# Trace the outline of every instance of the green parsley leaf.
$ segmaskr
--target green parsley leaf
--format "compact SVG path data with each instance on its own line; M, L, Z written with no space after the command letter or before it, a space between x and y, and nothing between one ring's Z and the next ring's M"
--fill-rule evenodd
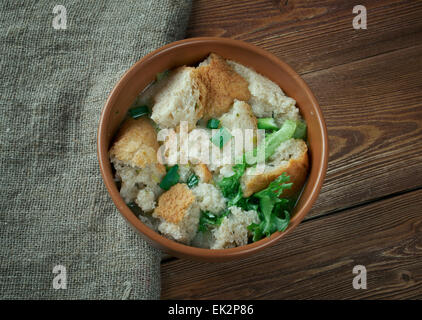
M160 187L165 190L169 190L173 185L177 184L180 178L180 176L178 172L178 165L176 164L168 170L168 171L162 180L160 184Z
M213 143L220 148L224 148L223 147L232 137L231 133L225 128L223 127L221 127L218 131L211 139L212 143Z
M230 214L230 210L225 210L224 212L219 215L214 214L208 211L201 211L200 221L199 222L198 231L207 231L210 226L214 227L219 226L220 226L224 218Z
M141 117L150 113L149 108L146 106L138 106L140 107L136 107L129 110L129 114L132 118L136 119Z

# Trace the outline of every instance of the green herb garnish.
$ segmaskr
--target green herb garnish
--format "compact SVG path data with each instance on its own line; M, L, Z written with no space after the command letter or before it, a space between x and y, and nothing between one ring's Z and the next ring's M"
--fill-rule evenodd
M212 118L213 119L208 120L207 124L207 128L212 129L216 129L218 128L220 124L220 120Z
M212 213L208 211L201 211L200 221L199 222L198 231L207 231L210 225L211 226L220 226L223 220L230 212L231 211L227 210L222 213L223 214L217 215Z
M178 165L176 164L168 170L168 171L162 180L160 184L160 187L165 190L169 190L173 185L177 184L180 178L180 176L178 172Z
M278 130L279 128L276 123L274 119L275 118L259 118L257 122L257 125L258 129L273 130Z
M296 122L296 129L294 133L293 138L297 139L301 139L305 140L307 132L307 126L305 122L301 120L300 120Z
M222 193L224 197L228 199L228 207L235 205L242 199L243 193L241 188L240 179L244 173L246 169L245 163L241 163L236 165L231 168L234 172L233 176L225 177L216 183L217 184Z
M214 144L220 148L224 148L223 147L232 137L231 133L225 128L223 127L221 127L218 131L211 139L211 140Z
M288 183L289 177L284 173L268 185L267 188L256 193L252 196L259 199L259 209L258 211L259 215L260 221L259 225L254 223L247 227L253 233L253 241L257 241L266 236L268 237L276 231L283 231L287 228L290 221L289 204L289 200L279 198L283 191L292 187L292 183Z
M256 155L264 153L266 160L273 155L281 143L286 141L293 137L294 133L296 129L296 122L290 120L286 120L280 129L270 134L266 135L265 142L261 144L256 148L246 153L245 153L244 157L246 160L249 166L254 166L257 162Z
M129 110L129 114L132 118L136 119L145 115L148 115L149 113L150 112L148 107L146 106L139 106L141 107L136 107Z
M199 177L193 173L188 177L187 182L187 184L189 188L192 188L196 186L197 184L198 186L199 181Z

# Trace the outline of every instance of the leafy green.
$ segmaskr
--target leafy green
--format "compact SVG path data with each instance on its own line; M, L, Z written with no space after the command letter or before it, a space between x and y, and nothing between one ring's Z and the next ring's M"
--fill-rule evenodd
M257 125L258 129L273 130L278 130L279 128L276 123L274 119L275 118L259 118L257 121Z
M208 120L207 124L207 128L212 129L216 129L218 128L220 124L220 120L213 118L209 120Z
M306 138L307 130L307 126L305 122L301 120L298 120L296 124L296 129L294 133L293 138L298 139L304 139Z
M208 211L201 211L201 214L199 222L198 231L207 231L210 225L211 226L219 226L223 220L230 212L229 210L225 210L222 214L218 215L212 213Z
M147 115L150 113L148 106L138 106L140 107L136 107L129 110L129 114L132 118L136 119L142 116Z
M281 199L279 198L285 189L289 189L292 187L292 183L286 183L289 181L289 177L284 173L268 185L270 186L252 196L259 199L259 208L258 212L260 220L259 224L252 223L248 228L253 233L253 241L257 241L266 236L268 237L276 231L284 231L287 227L290 221L290 215L289 211L290 207L290 200L286 199Z
M192 188L196 186L197 184L198 186L199 180L198 176L193 173L188 177L187 182L187 184L189 188Z
M178 172L178 165L176 164L168 170L168 171L162 180L160 184L160 187L165 190L169 190L173 185L177 184L180 178L180 176Z
M293 137L294 133L296 129L296 122L289 120L285 120L285 121L280 129L272 133L268 134L265 138L265 143L260 144L257 148L246 153L245 153L244 157L246 160L249 166L253 166L257 163L256 159L256 155L264 153L264 159L266 160L273 155L280 144L285 141Z
M232 167L234 173L232 176L226 177L216 183L223 195L228 201L227 206L237 206L247 211L252 210L257 211L261 222L257 224L254 223L247 227L253 233L253 241L259 241L263 236L268 236L277 231L283 231L288 227L290 220L290 212L292 208L292 203L290 199L280 198L284 190L292 187L292 183L288 183L289 177L284 173L270 183L266 189L262 190L247 198L243 197L240 180L247 167L253 166L257 164L256 155L264 153L266 160L273 155L276 150L281 143L293 137L297 127L297 123L290 120L286 120L280 129L267 135L264 143L243 155L242 162ZM254 159L247 163L247 158L253 154ZM208 217L203 217L204 221Z
M242 197L236 204L236 206L241 208L246 211L255 210L253 211L258 211L259 209L259 200L256 198L252 196L250 197L244 198Z
M291 138L292 138L296 128L296 123L290 120L286 120L280 129L271 134L266 137L264 146L263 144L261 148L264 148L266 150L260 150L258 146L258 152L265 152L265 160L266 160L273 155L275 151L282 142L286 141Z
M223 147L232 137L231 133L225 128L223 127L221 127L218 131L211 139L211 140L214 144L220 148L224 148Z
M228 207L234 205L242 198L243 194L241 188L240 179L244 173L246 169L246 163L240 163L242 164L237 164L232 167L234 173L232 176L226 177L217 182L217 184L222 193L224 197L228 199Z

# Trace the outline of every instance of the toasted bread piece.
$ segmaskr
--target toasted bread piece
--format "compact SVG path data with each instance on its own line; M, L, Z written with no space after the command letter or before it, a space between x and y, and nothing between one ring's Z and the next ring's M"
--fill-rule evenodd
M296 102L293 98L287 97L279 86L269 79L261 75L250 68L233 61L228 60L227 63L240 75L249 82L248 88L251 94L249 101L255 115L260 118L263 117L274 117L278 124L281 125L285 119L296 120L300 118L299 109L295 106Z
M157 151L159 147L156 132L152 125L150 120L146 118L134 119L131 118L126 121L120 129L114 142L109 152L110 159L116 170L116 177L122 181L120 192L127 203L131 202L137 198L139 191L147 187L157 196L161 193L158 184L166 173L165 167L157 161Z
M208 183L212 180L212 174L208 168L207 165L200 163L202 164L195 165L193 168L194 173L198 176L201 181L201 182Z
M156 131L152 125L150 120L143 117L135 120L131 118L124 122L109 152L110 157L118 160L133 167L143 168L151 164L156 164L164 173L165 171L164 166L160 165L157 160L157 151L159 147Z
M216 54L211 53L206 62L197 67L194 73L194 77L198 80L200 91L200 99L204 108L204 119L217 118L229 111L235 99L246 101L248 101L250 97L250 93L248 87L248 82L237 73L228 65L224 59Z
M200 100L200 94L199 85L194 74L194 67L182 66L172 71L164 84L153 98L154 102L151 118L158 124L160 128L175 128L179 125L181 121L187 121L189 130L193 129L196 125L197 121L203 116L204 110L202 102Z
M306 144L303 140L295 139L291 139L280 145L275 154L270 158L270 162L265 165L265 169L262 174L254 175L254 168L248 168L243 176L241 181L244 197L248 197L255 193L268 187L269 184L284 172L290 177L290 180L293 184L291 189L288 189L283 192L282 197L287 197L296 195L301 189L306 179L309 165L309 161Z
M160 218L160 223L158 226L158 230L165 235L180 242L189 243L196 233L198 228L200 211L199 207L196 203L194 193L184 184L179 183L173 186L166 192L161 195L158 200L158 204L153 213L153 217Z

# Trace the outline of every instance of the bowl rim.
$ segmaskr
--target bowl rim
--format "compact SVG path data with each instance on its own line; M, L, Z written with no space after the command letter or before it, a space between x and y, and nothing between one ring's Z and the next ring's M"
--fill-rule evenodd
M153 246L158 247L169 253L178 257L190 258L203 261L225 261L248 255L276 243L283 237L290 233L305 217L318 197L325 177L328 164L328 138L326 126L322 111L314 95L304 80L287 64L268 51L247 42L227 38L213 37L196 37L173 42L163 46L151 52L140 59L127 70L119 80L110 93L101 112L97 133L97 156L99 163L101 175L108 192L121 215L125 218L129 225L142 234ZM181 46L188 46L194 43L213 44L217 43L240 47L246 50L252 51L278 65L282 68L291 76L295 78L314 107L315 115L322 132L321 157L321 164L318 170L316 179L312 187L309 197L295 215L285 232L277 232L256 242L242 246L226 249L207 249L188 246L166 238L143 223L128 207L118 191L113 178L111 170L106 170L108 160L108 153L106 123L111 116L111 108L116 102L118 96L138 68L147 63L152 57Z

